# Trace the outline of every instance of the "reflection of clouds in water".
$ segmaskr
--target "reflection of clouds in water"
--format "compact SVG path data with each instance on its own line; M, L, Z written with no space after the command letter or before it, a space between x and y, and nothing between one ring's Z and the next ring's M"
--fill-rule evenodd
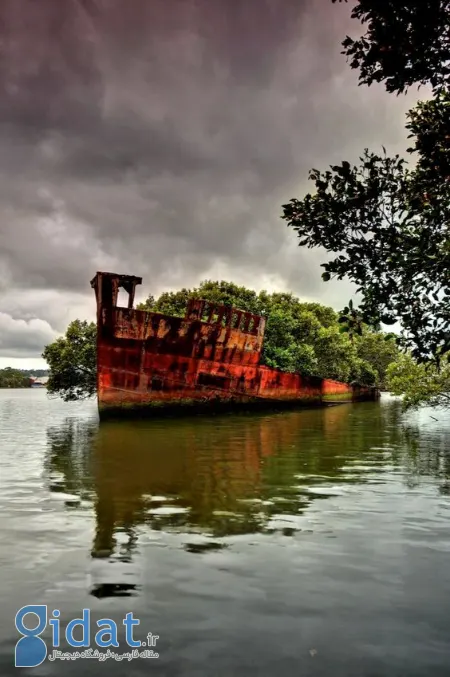
M404 447L400 456L396 457L397 464L403 468L408 487L413 488L420 485L423 477L432 477L437 479L440 493L445 495L449 493L450 463L450 417L448 411L427 408L417 412L412 412L405 417L406 421L403 427L404 441Z
M98 431L98 424L96 420L80 420L70 416L60 425L50 426L47 430L47 452L44 467L44 471L51 491L61 494L71 494L69 501L73 502L82 498L88 499L92 497L92 471L91 467L92 453Z

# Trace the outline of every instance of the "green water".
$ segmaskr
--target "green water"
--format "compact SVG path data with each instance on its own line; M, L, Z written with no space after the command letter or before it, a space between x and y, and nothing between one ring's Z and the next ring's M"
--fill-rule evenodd
M220 675L440 676L450 674L450 646L448 624L450 609L450 414L432 410L404 417L395 399L286 413L123 423L98 423L95 402L67 404L48 398L43 390L0 391L0 606L0 675L74 675ZM13 625L17 609L28 604L47 604L68 621L90 607L94 618L122 619L129 610L140 620L143 637L150 631L158 636L159 659L137 659L128 663L88 661L46 662L31 669L14 668L14 647L19 637Z

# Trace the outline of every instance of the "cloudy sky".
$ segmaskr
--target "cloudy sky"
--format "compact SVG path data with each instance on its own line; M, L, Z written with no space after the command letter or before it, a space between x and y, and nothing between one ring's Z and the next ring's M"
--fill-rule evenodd
M405 148L404 115L416 96L396 97L379 88L357 87L357 76L340 53L342 38L362 32L359 24L350 20L350 6L322 0L0 0L0 145L0 202L0 366L45 367L40 357L44 345L63 332L72 318L93 319L95 308L89 281L98 269L141 275L145 279L137 300L167 289L195 285L204 278L229 279L256 289L291 290L305 299L315 299L340 308L352 293L349 284L332 285L321 282L321 252L302 250L280 217L283 203L306 192L308 169L357 158L364 147L400 152Z

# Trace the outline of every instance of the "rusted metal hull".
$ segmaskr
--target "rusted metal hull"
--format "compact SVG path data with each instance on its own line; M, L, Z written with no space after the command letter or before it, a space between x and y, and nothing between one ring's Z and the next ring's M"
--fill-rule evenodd
M133 309L134 288L142 279L106 273L98 273L91 283L95 289L97 300L97 342L98 403L101 418L223 411L238 408L273 408L305 405L316 406L336 402L371 400L379 398L379 392L374 388L359 387L316 377L309 377L260 366L265 318L241 311L196 300L189 303L185 319ZM116 307L118 286L124 286L130 295L129 308Z

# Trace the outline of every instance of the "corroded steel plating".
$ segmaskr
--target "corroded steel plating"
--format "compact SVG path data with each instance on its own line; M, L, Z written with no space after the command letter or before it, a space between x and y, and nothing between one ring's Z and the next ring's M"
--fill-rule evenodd
M320 378L303 376L298 373L288 373L260 365L266 318L248 312L198 299L189 300L184 318L133 309L136 284L142 284L142 278L99 271L90 283L96 293L97 309L97 378L99 411L101 416L134 414L149 415L171 411L185 411L214 410L239 406L273 406L301 404L322 404L332 401L374 400L380 396L377 389L357 386ZM117 307L119 288L125 289L129 296L127 307Z

